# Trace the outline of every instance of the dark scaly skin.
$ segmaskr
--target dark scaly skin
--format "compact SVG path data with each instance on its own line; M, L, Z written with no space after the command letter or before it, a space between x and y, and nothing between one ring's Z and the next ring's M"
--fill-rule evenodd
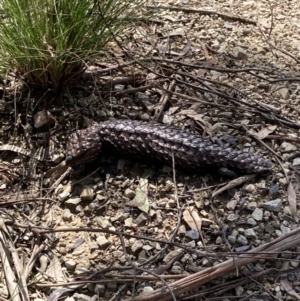
M252 153L228 147L221 146L188 131L182 130L173 126L156 123L128 120L112 120L94 124L86 129L74 132L69 138L67 145L66 164L73 166L91 161L96 158L101 151L102 147L109 149L122 155L129 155L133 158L156 160L172 166L172 153L174 154L175 164L180 167L191 170L198 171L205 167L209 167L228 168L244 174L261 173L269 171L273 168L273 164L269 161Z

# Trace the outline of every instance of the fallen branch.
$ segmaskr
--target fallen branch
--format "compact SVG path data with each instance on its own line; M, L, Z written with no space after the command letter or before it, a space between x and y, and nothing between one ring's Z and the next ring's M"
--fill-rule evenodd
M188 276L169 285L174 295L178 296L185 292L193 289L211 281L216 278L234 271L244 265L260 260L261 258L265 258L266 253L269 253L270 258L274 256L274 253L280 252L297 247L300 242L300 226L289 233L269 243L267 243L252 250L232 258L215 266L208 268L197 273ZM172 298L168 289L165 286L150 293L143 294L134 298L128 298L123 301L148 301L157 300L164 301L171 300Z

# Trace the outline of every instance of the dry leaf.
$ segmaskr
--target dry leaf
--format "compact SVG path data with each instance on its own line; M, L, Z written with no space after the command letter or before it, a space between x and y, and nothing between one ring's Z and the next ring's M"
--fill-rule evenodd
M290 283L287 278L287 274L285 274L281 276L281 280L280 281L282 286L289 295L293 296L297 299L300 300L300 295L295 292L297 291L295 291ZM289 265L289 262L284 262L283 267L282 265L282 270L287 270Z
M268 136L268 135L276 130L277 126L278 125L271 125L273 126L268 126L262 129L257 133L254 134L255 136L261 140L262 140Z
M199 233L201 230L202 220L199 215L196 209L192 207L193 208L187 209L183 212L183 218L187 224L188 224L190 228L198 231Z
M291 182L290 182L288 186L287 192L289 204L291 211L291 213L296 222L298 222L297 210L297 206L296 193Z
M131 207L132 206L137 207L142 211L146 213L148 213L150 208L148 196L148 177L151 176L151 175L153 171L149 169L150 170L146 170L142 176L139 182L139 184L136 190L136 194L133 200L129 203Z

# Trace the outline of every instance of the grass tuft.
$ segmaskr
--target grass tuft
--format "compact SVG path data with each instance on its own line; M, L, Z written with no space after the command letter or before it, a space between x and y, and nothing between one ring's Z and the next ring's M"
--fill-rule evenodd
M127 27L133 24L139 14L139 9L144 4L144 0L20 0L0 0L0 73L13 72L26 80L28 84L57 91L84 72L87 63L92 62L102 54L107 43L122 34Z

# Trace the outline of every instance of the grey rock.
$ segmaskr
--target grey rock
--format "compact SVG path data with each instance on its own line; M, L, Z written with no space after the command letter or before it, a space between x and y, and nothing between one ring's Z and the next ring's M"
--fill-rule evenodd
M69 209L65 209L63 212L63 216L62 217L65 222L69 222L73 220L72 219L73 216Z
M132 190L128 188L127 188L124 193L125 197L130 198L128 199L133 199L135 196L135 192Z
M45 127L50 128L54 126L55 122L55 120L52 114L48 111L44 109L35 114L34 117L34 126L36 129Z
M74 295L73 293L73 297L75 301L91 301L91 297L84 294L75 293Z
M236 237L231 235L227 237L228 242L232 245L234 245L236 242Z
M70 260L65 261L65 263L64 263L66 268L69 270L74 270L76 266L76 262L72 259L68 259Z
M284 87L281 88L277 90L276 91L274 94L284 100L286 100L290 98L290 94L288 89Z
M125 217L124 213L121 211L117 211L114 216L113 215L110 219L112 223L113 221L113 223L117 221L123 221Z
M247 219L247 224L248 224L252 226L256 226L257 224L258 223L254 220L255 219L251 217Z
M108 245L109 247L110 242L107 240L105 236L101 235L99 236L98 236L96 240L98 244L101 247L99 248L105 249Z
M109 290L116 291L117 287L117 282L112 282L114 281L110 282L107 284L107 287Z
M101 284L96 284L94 289L95 293L100 294L98 295L103 295L105 292L105 285Z
M299 158L295 158L293 161L292 166L296 166L300 165L300 158L298 157Z
M66 200L65 204L67 208L73 208L77 206L81 201L81 198L77 197L73 197L69 198L68 200Z
M64 201L69 197L70 193L69 191L64 191L58 195L58 197L60 201Z
M200 235L198 231L194 229L187 231L186 236L194 240L198 240L200 237Z
M235 288L236 294L236 296L241 296L242 295L244 290L242 286L238 286Z
M259 272L263 272L261 271L265 270L265 267L259 263L256 263L255 266L255 271Z
M229 214L227 217L227 221L233 222L237 220L239 217L237 215L233 214Z
M223 242L223 241L222 237L218 236L216 240L216 244L222 244Z
M142 293L149 294L153 292L154 290L154 288L150 286L145 286L142 291Z
M242 60L247 59L248 56L246 50L240 47L235 47L233 50L233 57L239 60Z
M263 208L271 212L279 212L281 210L282 204L282 200L280 199L274 199L276 200L272 200L267 202L263 204L262 203Z
M109 220L104 217L100 216L99 216L97 217L96 218L97 223L102 227L102 228L107 229L111 226L112 226Z
M129 227L129 228L133 226L133 220L130 216L129 218L125 219L124 224L125 227Z
M252 215L253 219L257 221L261 221L263 218L263 210L259 209L261 208L257 208L253 211Z
M208 267L212 265L211 261L209 261L209 260L205 258L202 260L202 264L200 264L204 267Z
M249 250L250 248L248 245L246 246L242 246L235 248L235 250L237 253L240 252L245 252Z
M167 263L182 252L182 250L180 249L176 249L170 252L164 257L163 261L166 263Z
M134 221L134 223L138 226L140 226L148 220L148 217L146 213L142 212Z
M142 248L147 251L149 251L153 249L153 246L149 245L143 245L143 247Z
M268 234L272 234L274 232L274 228L271 224L267 223L269 224L266 224L265 228L265 232L270 233Z
M148 256L146 256L146 252L147 251L143 250L139 253L138 260L138 262L143 262L147 259L146 258L148 259Z
M182 267L177 265L173 265L171 269L171 272L174 274L182 274Z
M286 250L281 253L281 258L290 259L291 259L293 254L292 251L288 250Z
M287 142L283 142L280 146L281 151L284 153L295 151L297 150L297 148L294 144Z
M257 237L255 231L252 229L246 229L244 233L247 238L254 239Z
M141 120L146 121L148 121L150 118L149 114L145 113L140 116Z
M286 227L282 225L280 225L280 229L283 235L284 235L288 233L292 231L291 230L289 227Z
M226 208L229 210L234 210L236 208L238 201L234 199L234 200L229 201L226 205Z
M248 241L246 237L243 235L238 235L237 238L237 243L239 243L239 244L244 246L248 245Z
M75 207L75 212L78 213L82 212L83 211L83 207L80 205L79 205Z
M135 253L141 249L142 249L143 245L142 241L140 240L136 240L132 246L131 247L132 252Z
M245 191L250 193L254 193L256 190L255 185L251 184L249 184L245 187Z

